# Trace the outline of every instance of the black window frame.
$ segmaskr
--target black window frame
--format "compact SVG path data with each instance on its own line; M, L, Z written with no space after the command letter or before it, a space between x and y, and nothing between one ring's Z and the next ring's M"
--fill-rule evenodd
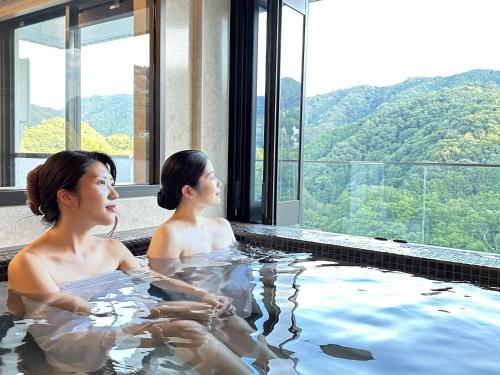
M161 7L162 0L148 0L149 16L150 51L148 119L149 129L148 157L149 161L147 174L149 183L145 184L135 184L117 185L116 190L122 198L153 196L157 195L160 185L160 169L165 157L165 110L163 105L164 101L164 92L161 88L165 86L165 52L161 45L161 37L165 31L165 7ZM111 4L115 1L73 1L4 20L0 24L0 109L0 151L2 155L0 166L0 186L4 186L8 182L12 181L13 168L7 164L13 163L12 158L13 140L11 136L13 126L11 121L14 111L13 39L14 25L18 25L22 21L26 24L35 23L65 15L67 22L75 22L76 7ZM26 189L7 186L0 188L0 207L25 205L26 199ZM66 113L66 116L78 120L80 113ZM68 112L68 104L64 110ZM79 120L72 123L79 124Z
M307 46L307 8L308 0L255 0L247 1L231 0L231 42L230 46L229 147L227 219L236 221L259 223L270 225L276 224L278 204L277 193L280 72L281 38L281 16L283 4L304 15L301 107L300 151L298 184L299 188L299 202L302 195L303 163L303 130L304 118L303 107L305 92L305 53ZM265 84L264 155L262 201L254 201L255 191L255 126L258 34L258 14L260 5L268 10L267 20Z

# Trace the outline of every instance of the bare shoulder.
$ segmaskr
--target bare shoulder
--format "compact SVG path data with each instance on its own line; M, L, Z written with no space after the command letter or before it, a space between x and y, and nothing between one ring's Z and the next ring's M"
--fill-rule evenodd
M175 221L170 221L164 223L157 228L152 237L150 245L148 249L147 256L154 258L175 258L180 256L181 249L182 229Z
M8 267L9 277L11 272L16 271L24 267L29 266L43 266L46 260L42 253L44 245L40 244L35 240L30 244L25 247L16 254L10 262Z
M129 252L128 248L120 241L115 239L103 238L99 238L98 241L99 241L101 246L106 247L114 254L117 254L122 255Z
M236 241L232 228L228 220L224 218L214 218L210 219L211 222L214 227L214 231L217 236L221 236L226 239L223 241L229 244L232 243L234 244Z
M220 229L225 231L233 233L232 228L228 220L224 218L222 218L218 217L220 218L215 218L211 219L214 224Z
M137 260L126 246L120 241L115 239L103 238L97 238L101 246L106 248L113 257L118 264L118 268L123 270L138 267L139 265Z
M48 270L47 263L47 259L41 253L43 246L35 242L26 247L16 254L9 264L8 269L8 282L9 288L20 293L41 293L58 291L59 289L53 280Z
M170 242L177 241L182 237L182 233L183 229L181 225L176 221L168 221L159 226L152 236L153 238L157 237L161 238Z

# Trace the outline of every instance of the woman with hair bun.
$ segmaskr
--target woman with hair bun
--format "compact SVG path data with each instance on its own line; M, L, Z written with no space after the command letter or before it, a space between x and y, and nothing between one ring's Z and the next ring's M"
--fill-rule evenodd
M164 163L161 173L161 187L157 198L159 207L175 211L171 217L160 226L153 236L148 252L149 258L176 258L190 256L228 247L237 243L229 223L225 218L207 218L202 215L203 211L209 207L219 205L221 201L221 184L216 175L213 165L204 152L196 150L184 150L171 155Z
M90 233L93 228L100 225L113 225L113 232L117 223L117 211L116 202L119 196L114 187L116 168L112 159L104 153L80 151L63 151L50 156L46 162L30 172L27 177L27 203L34 215L41 215L44 222L51 225L50 229L32 242L18 253L9 264L8 273L9 289L22 293L50 293L60 291L58 285L115 270L130 270L139 267L138 261L121 242L110 238L95 237ZM194 289L186 283L176 285L202 297L210 304L216 306L218 302L215 296L201 290Z
M171 217L162 224L154 233L147 253L150 267L164 275L171 276L175 274L184 281L201 287L217 294L223 294L232 299L234 306L222 319L214 319L212 333L232 350L237 356L255 358L257 367L266 369L268 360L276 358L261 335L255 339L251 336L255 332L243 318L248 317L252 312L253 289L254 285L251 270L248 264L241 263L242 255L235 247L237 243L229 222L223 218L210 218L202 216L204 209L221 204L221 182L217 177L213 165L204 152L196 150L184 150L171 155L164 163L161 173L161 188L157 197L159 207L171 210L175 210ZM172 295L167 295L166 299L172 299Z
M79 151L62 151L51 156L45 162L27 174L27 203L33 214L42 216L43 221L51 226L49 230L36 239L18 253L9 264L8 273L9 288L20 293L50 293L59 291L59 284L99 274L110 270L135 268L139 265L133 256L120 242L109 238L101 238L90 235L90 230L99 225L113 225L113 231L116 226L116 201L119 197L114 187L116 168L112 159L104 153Z
M199 321L206 323L210 321L218 306L225 300L184 282L159 275L148 269L139 268L139 262L120 241L91 235L91 230L98 225L113 226L112 232L118 223L116 202L119 196L114 187L116 169L113 160L103 152L63 151L50 156L44 163L30 172L27 177L27 203L34 214L42 216L42 220L52 227L19 252L8 266L9 310L16 315L34 318L36 323L30 326L29 331L43 350L50 364L67 371L95 371L101 368L110 348L165 347L166 339L170 343L181 340L180 346L169 350L178 366L197 369L201 373L248 373L247 369L235 355L213 337ZM157 282L160 287L194 296L196 301L165 302L143 292L152 281Z

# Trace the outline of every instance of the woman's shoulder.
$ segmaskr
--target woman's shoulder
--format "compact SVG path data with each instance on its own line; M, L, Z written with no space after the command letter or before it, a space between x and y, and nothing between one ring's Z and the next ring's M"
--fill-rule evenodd
M220 217L215 217L217 218L208 218L209 222L215 227L220 230L226 231L229 232L229 230L232 234L232 228L228 220L224 218Z
M128 251L127 247L120 241L116 239L103 237L93 237L92 241L93 240L95 244L94 249L97 251L107 250L114 254L121 254Z
M95 237L96 243L100 245L97 246L102 253L109 253L114 259L117 264L119 269L124 269L133 268L138 266L138 262L128 248L120 241L116 239ZM103 247L108 251L101 251Z
M12 259L9 264L9 269L14 268L26 264L43 262L47 259L44 255L44 249L45 251L47 246L44 241L37 239L32 242L20 250Z
M185 225L178 220L168 220L163 223L157 228L153 234L153 237L161 237L165 239L171 240L175 240L177 238L182 237L182 234L185 230Z
M48 271L48 259L44 255L45 243L36 241L28 245L16 254L10 262L8 266L8 278L9 288L21 292L26 292L51 291L57 289Z
M147 256L155 258L165 258L163 257L173 258L178 257L182 243L184 230L182 224L176 221L169 220L158 227L153 234L150 245L148 249Z
M219 217L217 218L213 218L209 219L211 223L212 228L211 230L215 238L217 238L218 246L221 247L227 247L235 244L236 240L231 226L228 220L224 218Z

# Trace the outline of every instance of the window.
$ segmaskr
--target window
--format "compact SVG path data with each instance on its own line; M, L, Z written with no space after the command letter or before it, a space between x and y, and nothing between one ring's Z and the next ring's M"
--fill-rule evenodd
M299 154L300 146L302 87L303 19L303 15L287 5L283 3L281 18L281 43L280 76L279 112L278 127L278 173L277 192L278 202L299 200L299 168L300 158Z
M230 159L228 195L228 218L242 221L261 222L269 224L298 224L300 215L303 108L304 47L307 2L303 0L266 1L256 0L248 2L233 1L231 23L234 37L231 49L230 118Z
M154 43L152 1L80 1L0 23L1 47L0 55L1 73L1 104L2 108L1 127L2 131L0 193L18 191L24 187L27 172L43 162L53 153L67 149L79 149L107 152L117 163L117 182L124 192L143 194L157 181L156 164L160 156L155 151L157 140L154 130L158 121L153 99L155 76L153 69L155 61ZM11 194L3 204L23 203L22 193L13 203Z
M303 197L301 226L339 233L402 240L417 243L500 253L499 215L500 211L500 134L498 104L500 100L500 26L496 21L500 16L500 3L493 1L462 1L459 6L454 0L404 2L388 0L367 1L322 0L309 4L309 40L307 54L307 84Z
M234 158L263 155L263 189L259 191L258 162L250 169L256 177L246 185L244 175L234 187L244 197L247 190L256 197L262 195L262 222L269 224L295 224L297 203L300 210L300 227L338 233L489 252L500 252L499 214L500 198L500 46L500 3L490 0L462 0L459 5L453 0L403 2L396 0L310 0L305 10L298 0L255 0L246 13L253 35L240 40L240 48L249 50L247 59L233 60L232 69L243 73L232 77L231 84L252 78L255 84L233 96L240 99L237 113L244 113L229 125L247 124L243 109L251 107L250 97L257 103L251 129L244 128L234 145ZM263 47L266 51L265 78L261 74ZM245 215L234 214L231 219L251 222ZM261 32L267 32L266 44L261 43ZM262 26L263 12L265 8L267 30ZM307 25L306 32L301 31L301 22ZM300 54L304 48L305 56L301 63ZM236 0L231 5L239 7Z

